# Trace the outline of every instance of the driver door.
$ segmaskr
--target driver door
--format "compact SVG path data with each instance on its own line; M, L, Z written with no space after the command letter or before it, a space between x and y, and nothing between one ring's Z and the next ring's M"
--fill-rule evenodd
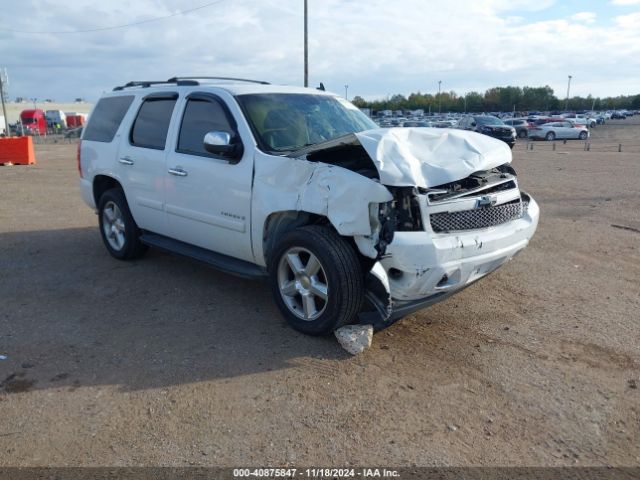
M193 92L183 101L180 127L176 136L173 140L175 147L167 156L166 191L166 209L168 221L169 236L184 242L247 261L253 261L250 238L250 216L253 161L252 148L247 148L240 159L233 160L205 151L204 138L209 131L229 132L234 142L242 142L235 119L222 98L210 93ZM250 145L245 137L244 145Z

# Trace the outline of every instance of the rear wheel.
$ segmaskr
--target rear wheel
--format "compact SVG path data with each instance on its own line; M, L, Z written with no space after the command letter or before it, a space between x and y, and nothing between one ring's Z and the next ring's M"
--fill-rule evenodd
M556 136L554 132L548 132L545 137L545 138L547 141L551 141L555 140Z
M140 231L131 214L123 191L119 188L115 188L107 191L101 196L98 204L100 233L106 248L113 257L122 260L127 260L142 257L148 248L140 242Z
M318 226L305 226L286 233L275 249L269 260L269 280L276 303L290 325L297 330L307 334L318 335L327 334L339 327L352 322L361 308L364 295L364 284L362 270L357 254L349 243L328 227Z
M588 135L586 131L581 131L579 135L579 139L581 140L585 140L587 139Z
M526 138L527 136L527 131L523 129L524 130L521 130L518 134L519 138Z

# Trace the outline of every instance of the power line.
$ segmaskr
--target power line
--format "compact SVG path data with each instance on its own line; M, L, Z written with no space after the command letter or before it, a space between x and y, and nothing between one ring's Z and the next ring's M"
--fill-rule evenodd
M55 31L39 31L17 30L0 27L0 30L14 33L27 34L71 34L86 33L111 30L129 27L153 22L169 18L187 14L218 4L222 3L226 0L218 0L190 9L183 10L164 16L156 17L131 23L123 24L79 30Z

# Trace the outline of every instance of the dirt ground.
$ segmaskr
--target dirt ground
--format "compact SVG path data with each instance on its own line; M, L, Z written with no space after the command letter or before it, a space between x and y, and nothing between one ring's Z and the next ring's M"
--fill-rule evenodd
M516 465L528 466L593 465L638 466L640 458L640 148L617 151L617 143L640 145L640 119L634 118L595 128L592 151L583 151L583 143L558 144L555 152L547 142L535 142L533 152L520 143L513 154L521 185L540 202L542 214L538 231L527 249L499 271L444 302L405 319L375 336L371 350L352 358L331 338L311 338L289 329L277 311L265 284L239 279L179 258L153 251L140 261L125 263L110 258L100 240L95 214L80 201L74 145L36 145L37 166L0 167L0 354L7 358L0 360L0 466L133 465L301 466Z

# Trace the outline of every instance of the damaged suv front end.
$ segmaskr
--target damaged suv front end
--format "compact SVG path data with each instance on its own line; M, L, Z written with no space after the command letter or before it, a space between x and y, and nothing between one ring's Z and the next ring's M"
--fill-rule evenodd
M511 166L512 152L504 142L478 133L456 129L402 128L380 129L348 102L329 94L284 94L241 95L237 98L257 142L253 183L252 232L253 250L256 262L265 266L276 256L278 241L288 231L312 224L329 226L356 248L365 280L364 303L355 321L373 324L379 330L408 314L441 300L473 283L512 258L527 245L537 226L539 210L535 201L519 189L517 175ZM287 296L288 282L279 286L281 295ZM300 286L299 290L304 296L308 290Z
M471 132L437 129L380 129L358 133L306 148L293 154L297 158L336 164L343 158L342 150L349 151L349 159L368 157L378 174L370 180L384 185L392 196L392 200L381 203L371 203L369 218L372 229L370 235L353 235L361 254L375 260L367 276L367 305L360 315L360 321L382 328L402 317L446 298L495 270L525 248L536 230L539 216L539 206L528 194L520 190L515 170L511 166L511 151L503 142ZM363 161L359 169L371 176Z

